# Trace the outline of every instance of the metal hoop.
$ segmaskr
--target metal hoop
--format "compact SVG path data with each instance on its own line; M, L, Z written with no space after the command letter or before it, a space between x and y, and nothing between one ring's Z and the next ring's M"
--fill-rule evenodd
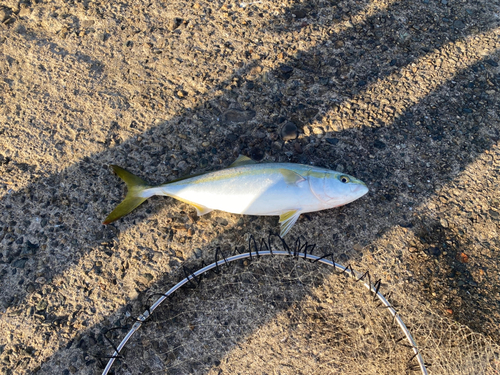
M269 256L274 255L299 257L331 266L359 282L360 281L373 295L377 297L390 313L395 321L403 332L413 351L423 375L428 375L423 358L418 350L417 345L410 332L397 312L387 300L379 291L380 283L376 282L376 286L372 285L370 281L366 282L363 279L366 274L359 274L350 267L345 267L328 259L307 253L291 253L287 251L279 250L262 250L260 251L250 252L234 255L217 261L200 269L189 275L174 286L158 299L151 307L138 317L136 322L118 346L103 371L102 375L107 375L113 364L115 359L119 357L121 351L132 336L151 315L156 308L166 299L177 290L194 279L207 272L222 265L226 265L234 261L260 256Z

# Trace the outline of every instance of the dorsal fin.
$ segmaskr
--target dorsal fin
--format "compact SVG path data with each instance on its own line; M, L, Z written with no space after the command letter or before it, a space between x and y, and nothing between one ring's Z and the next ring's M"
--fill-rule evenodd
M239 155L238 157L228 168L236 167L244 165L252 164L256 164L256 162L248 157L243 155Z

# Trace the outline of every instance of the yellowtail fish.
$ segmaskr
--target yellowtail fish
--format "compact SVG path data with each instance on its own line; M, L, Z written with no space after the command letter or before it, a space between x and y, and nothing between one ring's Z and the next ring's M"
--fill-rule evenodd
M178 179L159 186L152 186L140 178L117 166L112 166L117 175L127 184L128 192L125 198L109 215L102 224L108 224L126 215L150 197L156 195L163 195L171 197L195 207L199 216L215 210L219 210L239 214L271 216L278 215L281 226L280 237L285 236L295 223L301 213L323 210L347 204L366 194L369 190L362 181L343 173L308 165L288 163L266 163L258 164L246 156L241 156L226 169Z

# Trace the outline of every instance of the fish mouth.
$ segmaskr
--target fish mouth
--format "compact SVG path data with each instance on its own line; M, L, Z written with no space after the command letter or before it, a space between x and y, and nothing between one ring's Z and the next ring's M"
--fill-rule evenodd
M361 182L352 187L351 192L355 194L359 197L360 197L366 194L369 190L365 183Z

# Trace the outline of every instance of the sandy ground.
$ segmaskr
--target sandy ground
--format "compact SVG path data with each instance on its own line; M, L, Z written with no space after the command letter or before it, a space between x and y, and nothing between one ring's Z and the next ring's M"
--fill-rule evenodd
M1 373L86 374L102 372L99 357L113 353L102 333L141 313L151 289L163 292L183 276L182 264L195 268L213 260L216 246L231 249L244 246L249 232L260 238L278 230L277 218L248 217L216 212L197 219L193 207L165 198L154 198L123 219L106 227L100 223L124 195L124 185L110 172L109 164L118 164L156 184L187 174L214 170L229 165L240 153L261 161L308 163L349 173L367 182L371 193L346 207L304 215L289 234L289 242L298 237L317 244L318 253L333 252L338 261L378 275L413 325L417 341L431 360L430 373L456 373L441 363L458 361L450 348L459 345L474 354L492 349L488 364L478 355L458 366L465 373L498 374L500 333L500 120L500 5L491 1L428 0L408 1L260 1L252 4L223 1L4 1L0 3L0 357ZM210 358L187 358L183 367L174 361L187 353L150 356L148 335L134 351L139 359L118 362L115 373L336 373L327 358L319 368L312 365L321 356L273 356L275 345L286 345L287 340L276 340L290 308L295 314L331 300L341 312L353 309L338 290L323 291L331 282L327 274L318 282L305 282L289 303L260 315L261 307L252 298L240 309L255 313L244 330L234 331L229 342L207 329L202 336L213 348ZM343 324L330 324L328 315L323 325L299 325L292 349L306 352ZM436 331L458 332L456 340L425 344ZM371 373L390 373L380 351L373 351L370 361L381 368ZM259 284L240 276L247 274L244 266L236 283ZM366 347L364 357L338 352L358 362L368 359ZM217 295L208 287L199 297L204 300ZM187 348L195 344L186 336L181 343ZM171 327L157 325L158 336ZM154 350L165 353L160 339ZM466 331L475 339L462 341ZM181 294L178 303L191 297Z

